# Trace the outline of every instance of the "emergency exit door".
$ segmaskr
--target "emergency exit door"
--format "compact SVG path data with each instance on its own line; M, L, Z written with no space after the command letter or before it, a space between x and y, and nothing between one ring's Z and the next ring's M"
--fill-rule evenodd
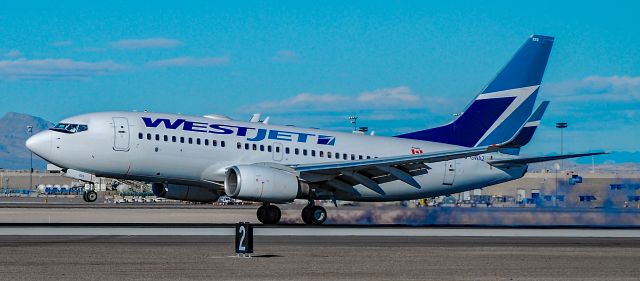
M113 149L117 151L128 151L129 149L130 138L129 135L129 126L127 118L121 117L113 117L114 131L114 144Z
M455 179L456 167L456 160L450 160L444 162L444 173L443 184L448 185L453 185L454 179Z

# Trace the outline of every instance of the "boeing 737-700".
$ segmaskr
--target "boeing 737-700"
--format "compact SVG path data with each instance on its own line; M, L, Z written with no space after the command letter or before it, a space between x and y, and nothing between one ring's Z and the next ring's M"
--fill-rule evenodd
M214 202L222 195L238 199L263 203L257 210L258 220L266 224L279 223L281 212L275 203L289 203L297 199L309 200L300 217L308 224L322 224L327 218L326 209L314 204L315 200L384 201L400 201L445 195L488 186L521 178L527 172L528 163L598 154L602 152L539 157L519 157L519 149L530 141L548 104L543 101L534 112L535 101L555 38L533 34L497 75L454 121L442 126L394 136L378 136L274 125L256 120L245 122L214 115L204 117L144 112L105 112L85 114L64 119L52 128L37 134L27 140L26 145L33 153L60 167L112 178L149 182L156 196L187 201ZM90 190L84 195L89 201L96 200L95 192Z

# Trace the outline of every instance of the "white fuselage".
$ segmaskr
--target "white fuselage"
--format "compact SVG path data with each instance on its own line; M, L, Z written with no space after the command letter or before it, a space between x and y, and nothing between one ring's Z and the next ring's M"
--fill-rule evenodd
M346 161L378 157L395 156L457 149L461 147L446 144L391 137L374 136L304 128L181 115L133 112L102 112L75 116L61 121L61 123L85 124L89 128L84 132L70 133L48 130L33 138L37 145L29 146L35 153L52 163L62 167L110 177L136 180L215 187L221 189L227 168L236 165L269 162L287 165ZM429 171L414 178L423 188L417 188L398 180L379 184L385 195L377 193L362 185L353 187L360 193L357 197L346 194L336 194L337 200L378 201L393 201L438 196L487 186L519 178L526 172L526 165L503 168L494 167L484 162L490 158L508 157L497 152L478 156L428 164Z

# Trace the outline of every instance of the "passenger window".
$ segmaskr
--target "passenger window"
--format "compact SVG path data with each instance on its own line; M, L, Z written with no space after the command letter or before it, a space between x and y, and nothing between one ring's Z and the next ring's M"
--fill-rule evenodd
M147 135L147 140L151 140L152 138L152 136L149 132Z
M212 140L212 144L213 146L217 146L217 140Z
M221 141L221 147L225 147L225 141Z
M362 160L363 158L362 154L361 156L360 154L358 157L359 160Z
M265 149L264 145L260 145L260 151L264 151Z
M180 143L184 143L185 142L185 138L184 137L180 137Z
M191 144L193 144L193 138L189 137L188 139L188 143Z
M311 156L314 157L316 156L316 151L315 150L311 150Z
M200 138L196 138L196 143L197 145L201 145L201 139Z
M240 142L237 142L237 149L241 149L242 145Z
M163 138L166 143L169 139L168 136L168 135L164 135L164 138Z
M253 143L252 148L255 152L257 150L257 146L258 145L254 144Z
M351 160L355 160L355 155L353 154L351 154Z
M249 146L250 147L248 143L245 143L244 148L245 146L245 150L249 150Z
M324 152L323 151L319 151L319 157L324 157Z
M155 135L155 140L158 141L160 140L160 135L158 134Z
M347 160L347 154L345 153L343 153L343 160Z
M138 135L139 139L143 139L143 133L139 133Z
M276 145L275 150L278 154L280 152L280 148L281 147L277 146Z
M296 155L299 155L299 150L300 149L296 148L295 147L294 152Z
M332 153L331 152L327 152L327 157L330 158L332 157Z
M290 154L290 148L288 147L285 148L285 153L288 154Z
M272 146L270 145L267 146L267 151L270 152L272 152Z
M336 159L340 159L340 153L336 153L335 156Z
M370 156L366 156L366 159L371 159L371 157Z
M204 140L204 145L207 146L209 145L209 140L207 139Z
M307 149L303 149L303 155L306 156L307 154Z
M177 140L176 136L172 136L171 138L173 143L174 141L174 144Z

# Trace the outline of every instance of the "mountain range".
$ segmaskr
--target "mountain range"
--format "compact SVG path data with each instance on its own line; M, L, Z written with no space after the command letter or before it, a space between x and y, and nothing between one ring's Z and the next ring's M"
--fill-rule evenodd
M25 114L13 112L7 112L0 120L0 168L4 169L21 170L28 170L30 166L30 152L25 146L25 142L30 135L26 126L33 126L33 134L49 128L54 125L50 122L41 118ZM33 154L33 168L39 170L44 170L46 166L46 161Z

